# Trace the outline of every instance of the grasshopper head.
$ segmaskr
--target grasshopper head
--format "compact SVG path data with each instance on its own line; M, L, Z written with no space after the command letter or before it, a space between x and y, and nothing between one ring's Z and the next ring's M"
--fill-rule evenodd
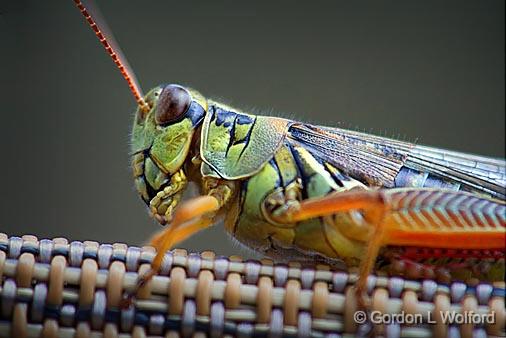
M78 8L120 71L128 85L132 94L139 106L136 113L132 134L132 160L136 187L142 198L148 205L152 213L160 223L166 223L172 217L172 210L179 200L187 182L183 166L190 152L190 147L195 130L202 121L207 109L207 101L196 91L184 88L178 85L161 85L153 89L144 97L136 78L126 59L112 37L104 21L95 21L95 15L100 17L96 8L87 8L87 1L74 0Z
M189 156L190 148L195 131L203 120L207 107L207 101L196 91L177 85L161 85L153 89L146 95L145 100L150 109L138 109L135 117L131 140L132 154L132 162L136 188L142 198L149 207L152 214L163 225L171 219L173 209L179 201L187 183L183 165Z

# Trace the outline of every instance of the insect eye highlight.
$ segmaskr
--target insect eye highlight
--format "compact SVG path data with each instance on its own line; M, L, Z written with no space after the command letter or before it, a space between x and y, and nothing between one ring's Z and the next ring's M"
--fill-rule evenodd
M167 85L162 91L158 97L158 101L155 113L155 120L158 125L163 125L180 118L188 109L191 103L191 98L189 93L182 87L175 85Z

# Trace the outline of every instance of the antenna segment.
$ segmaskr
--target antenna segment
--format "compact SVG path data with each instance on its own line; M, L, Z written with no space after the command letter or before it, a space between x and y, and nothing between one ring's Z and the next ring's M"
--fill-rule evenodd
M105 20L100 20L100 14L97 8L93 8L91 1L86 1L86 7L81 0L74 0L76 5L103 46L121 73L123 77L127 82L129 88L140 108L143 112L147 112L150 108L144 99L142 91L135 76L122 52L107 27ZM93 13L93 16L89 13ZM96 22L100 22L100 25Z

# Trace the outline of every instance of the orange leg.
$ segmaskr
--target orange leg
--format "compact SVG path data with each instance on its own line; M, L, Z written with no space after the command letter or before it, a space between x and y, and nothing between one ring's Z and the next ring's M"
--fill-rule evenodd
M367 245L366 254L361 261L359 269L359 278L356 284L356 290L360 306L366 306L367 303L365 294L368 276L374 266L379 250L384 243L385 229L383 222L385 214L388 212L389 203L388 196L380 191L351 191L331 194L321 198L302 201L299 209L286 215L284 220L290 222L297 222L312 218L325 216L334 214L338 212L345 212L353 210L364 210L364 216L368 222L374 227Z
M370 217L374 219L374 214L378 213L383 214L384 209L387 204L385 201L386 195L379 191L367 191L354 191L334 193L321 198L317 198L301 201L299 210L292 212L285 217L288 222L296 222L312 218L325 216L334 214L338 212L343 212L360 209L366 210Z
M155 236L153 244L157 252L157 253L151 265L153 270L158 270L160 267L166 251L182 240L190 236L194 233L201 230L209 225L209 223L205 226L199 221L204 217L210 214L214 215L219 210L220 206L218 199L212 196L200 196L182 203L176 211L172 222L159 236ZM187 224L186 223L193 220L194 222ZM201 227L195 226L200 223ZM175 240L178 238L182 238L183 239Z
M141 276L132 294L129 295L123 306L128 307L131 301L132 296L136 294L140 288L152 278L159 270L161 266L166 252L175 245L191 236L197 232L206 228L212 224L214 217L220 206L218 199L212 196L200 196L185 202L176 210L173 220L170 225L152 238L151 243L156 249L156 254L151 264L151 269L145 275Z
M173 231L172 236L172 240L173 244L169 246L169 249L174 246L183 241L197 232L210 226L213 220L209 218L204 218L201 220L196 219L187 222L180 227L178 231ZM148 243L151 246L155 248L161 248L165 239L168 235L167 229L162 230L155 233Z
M380 249L383 244L385 229L383 221L383 215L380 215L376 223L373 223L375 226L367 245L365 256L360 262L359 271L359 278L355 286L359 305L364 308L368 308L367 289L367 279L375 264Z

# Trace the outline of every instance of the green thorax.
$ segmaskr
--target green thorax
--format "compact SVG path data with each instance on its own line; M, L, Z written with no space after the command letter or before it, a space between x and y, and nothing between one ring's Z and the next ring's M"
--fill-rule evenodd
M265 164L273 157L276 151L281 145L289 125L290 121L286 119L262 116L257 116L235 111L223 105L210 102L208 111L205 118L202 129L201 148L201 156L205 163L202 167L202 175L233 180L249 177L260 171Z

